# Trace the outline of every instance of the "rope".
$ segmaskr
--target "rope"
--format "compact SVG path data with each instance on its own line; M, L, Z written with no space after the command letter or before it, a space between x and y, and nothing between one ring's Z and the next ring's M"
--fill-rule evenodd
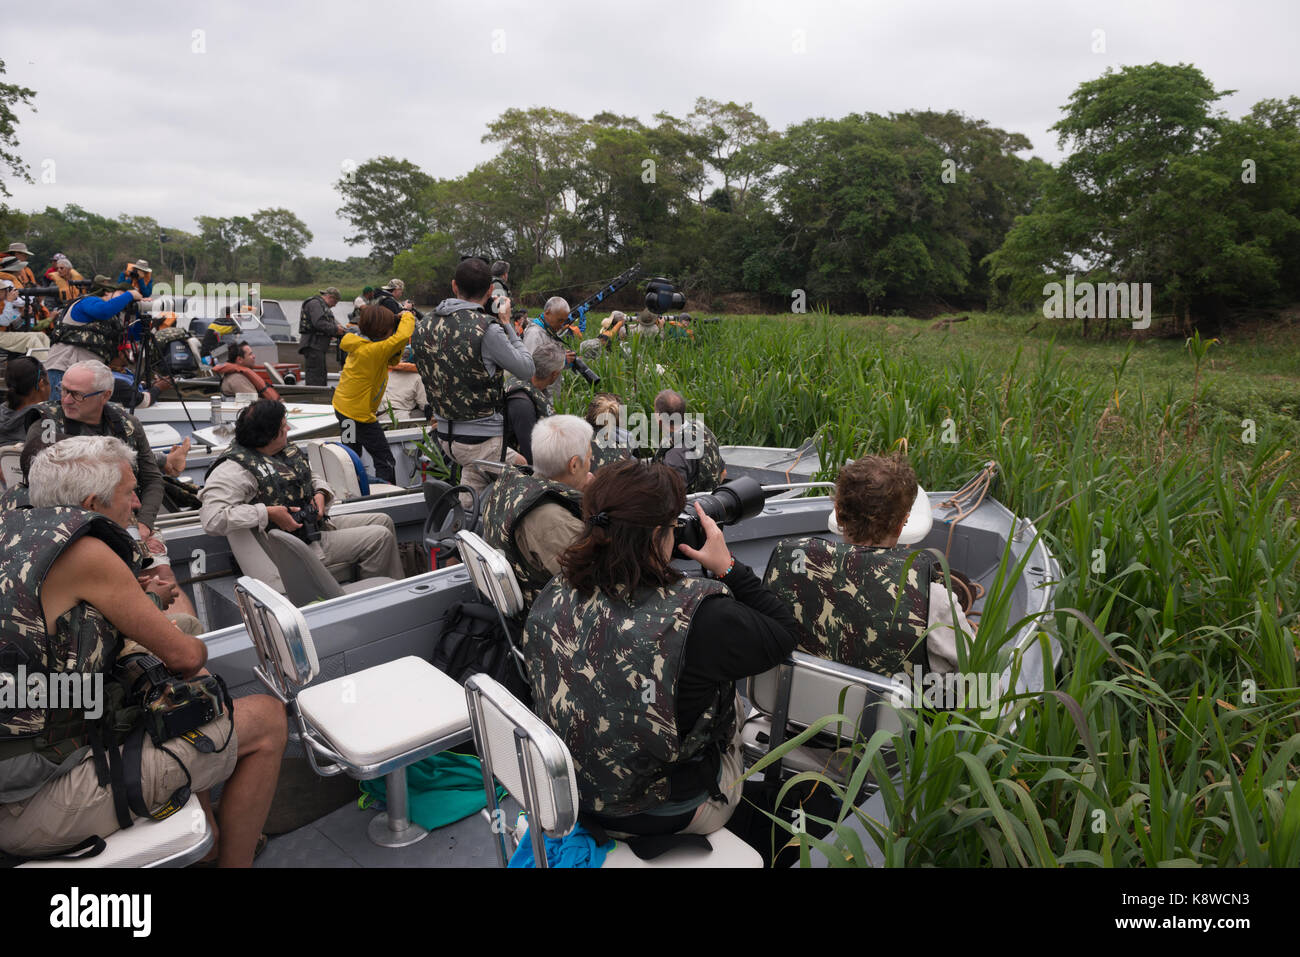
M947 499L940 503L938 507L957 510L955 515L945 519L951 525L944 553L945 557L949 559L953 533L956 525L977 510L988 493L998 469L996 462L989 460L978 474ZM980 591L981 597L983 592L982 586L972 582Z

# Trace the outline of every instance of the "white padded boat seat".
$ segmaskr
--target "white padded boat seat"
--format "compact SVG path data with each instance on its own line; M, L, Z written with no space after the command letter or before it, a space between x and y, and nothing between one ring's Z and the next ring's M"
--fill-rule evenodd
M296 699L304 717L347 761L358 766L375 765L469 727L469 716L463 687L423 659L411 655L301 690Z
M21 482L20 458L22 447L21 442L0 447L0 475L3 479L3 485L10 489Z
M181 809L162 821L137 819L132 827L114 833L105 838L106 848L97 856L80 861L57 861L31 862L20 866L30 868L68 867L79 868L182 866L202 858L214 844L212 834L197 796L191 796L189 802Z
M360 484L353 461L346 451L331 442L319 442L317 446L321 461L322 471L326 481L334 492L337 501L348 501L361 497Z
M676 848L650 861L639 859L624 841L619 841L613 851L608 854L602 866L606 868L634 869L671 867L676 868L763 868L762 855L724 827L706 836L713 851L692 847Z

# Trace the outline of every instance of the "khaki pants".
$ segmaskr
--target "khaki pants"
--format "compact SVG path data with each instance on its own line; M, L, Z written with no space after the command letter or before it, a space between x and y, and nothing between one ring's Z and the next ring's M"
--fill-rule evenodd
M462 466L461 483L473 490L482 505L482 493L489 483L490 479L489 475L470 463L477 460L499 461L501 456L502 437L493 437L473 444L459 441L452 442L449 449L446 440L440 442L443 451L449 454L453 460ZM507 449L506 461L511 462L513 450ZM462 497L462 504L468 506L468 502Z
M742 746L741 730L744 712L738 693L735 701L736 727L728 749L721 757L721 766L718 788L727 800L724 804L711 799L698 807L691 823L679 833L707 835L724 827L733 814L740 801L742 794L740 779L743 773Z
M0 847L12 854L32 856L56 852L69 848L92 836L105 837L119 829L111 787L99 785L92 757L88 757L70 772L52 780L28 800L0 806ZM238 743L234 735L229 713L200 728L219 748L229 735L231 740L221 753L202 754L181 737L163 743L184 765L184 769L146 735L142 755L141 769L143 798L151 810L162 807L174 792L186 782L185 769L189 770L192 793L206 791L231 776L236 765ZM194 812L200 817L190 824L195 828L208 827L201 811Z
M15 353L25 354L32 349L48 349L50 345L48 337L44 333L32 332L16 332L0 331L0 349Z
M319 542L312 545L326 565L360 564L362 577L388 577L396 580L404 577L393 521L389 516L376 514L331 516L328 520L335 528L322 531Z

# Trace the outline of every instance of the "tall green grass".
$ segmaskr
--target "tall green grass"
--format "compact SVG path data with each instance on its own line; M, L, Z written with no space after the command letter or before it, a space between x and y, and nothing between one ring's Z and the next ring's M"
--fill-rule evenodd
M791 446L819 434L828 476L849 457L905 445L924 486L954 489L990 458L1002 466L995 495L1019 515L1034 519L1063 568L1054 616L1038 624L1062 642L1063 660L1043 692L1021 696L999 717L982 717L974 710L904 715L905 732L856 743L857 771L846 788L820 778L844 798L840 817L820 842L774 819L805 850L816 845L837 864L864 863L864 848L846 823L862 801L867 775L882 783L887 819L859 821L890 865L1055 866L1300 865L1300 691L1297 687L1297 479L1295 406L1219 403L1205 383L1206 343L1150 354L1116 350L1107 362L1066 343L1028 337L1016 348L1004 330L990 328L992 347L884 326L815 320L733 320L696 330L694 341L635 343L631 357L613 353L590 363L631 408L648 410L659 388L678 388L724 444ZM985 616L966 667L998 661L1014 623L997 614ZM560 411L583 413L588 392L568 381ZM1243 416L1256 419L1255 444L1243 443Z

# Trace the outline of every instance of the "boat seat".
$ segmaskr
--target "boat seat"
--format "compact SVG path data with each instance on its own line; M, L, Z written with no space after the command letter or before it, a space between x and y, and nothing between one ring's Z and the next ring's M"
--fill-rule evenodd
M341 585L306 543L294 535L279 529L269 529L267 533L267 551L276 565L285 588L285 593L296 606L303 606L316 601L339 597L383 584L391 583L394 579L382 576L361 579Z
M47 360L49 347L34 347L27 350L26 356L34 358L43 363Z
M230 530L226 536L233 556L241 573L264 582L281 594L288 594L286 582L281 572L281 563L290 570L290 578L297 583L306 573L296 567L297 558L289 559L286 550L279 551L280 562L274 557L268 531L261 529L245 528ZM350 579L356 577L354 565L326 566L308 550L309 555L316 566L324 567L337 584L340 576ZM381 582L373 579L365 579L366 584L356 587L370 587ZM321 595L316 594L303 603L307 604L320 599ZM343 584L340 594L347 593L347 586Z
M305 443L310 463L315 472L323 476L334 492L337 501L348 501L362 497L363 493L352 455L334 440L312 440ZM367 494L373 495L404 490L399 486L371 480Z
M0 447L0 476L3 480L3 486L11 488L20 483L22 478L20 463L21 452L23 447L21 442Z
M458 551L476 589L496 610L503 632L507 637L519 672L524 681L528 682L522 651L515 645L512 635L522 633L523 620L527 612L517 580L505 556L472 531L462 530L455 533ZM513 629L508 622L513 622Z
M844 714L847 720L828 725L813 742L798 746L764 772L778 779L785 764L792 770L818 770L839 781L848 780L843 761L836 757L836 749L850 746L854 740L866 741L878 730L901 731L901 723L888 698L892 682L880 676L796 651L787 661L768 671L748 678L746 696L759 714L741 729L745 756L756 761L786 741L790 727L802 731L825 716Z
M559 838L571 832L578 821L577 779L570 752L557 734L503 686L484 673L469 678L465 687L475 744L482 761L488 822L500 822L503 816L495 790L498 781L524 809L531 825L527 831L538 867L546 867L544 836ZM604 868L725 867L762 867L762 856L725 828L706 835L712 849L678 847L651 861L642 861L620 840L605 859ZM506 845L524 837L507 826L492 826L499 861L504 867L515 849Z
M460 685L423 659L410 655L318 684L310 684L320 674L319 658L302 612L263 583L243 576L236 585L236 599L261 663L253 670L269 691L284 703L314 771L325 777L343 773L361 781L385 776L387 809L369 822L369 839L384 847L403 847L423 839L429 832L408 819L406 768L417 761L468 741L471 735L467 704Z
M19 865L24 868L108 868L112 867L175 868L184 867L204 857L212 847L214 839L205 814L197 796L191 795L189 801L177 812L160 821L137 819L130 828L119 830L105 838L105 849L95 856L78 860L37 861Z

